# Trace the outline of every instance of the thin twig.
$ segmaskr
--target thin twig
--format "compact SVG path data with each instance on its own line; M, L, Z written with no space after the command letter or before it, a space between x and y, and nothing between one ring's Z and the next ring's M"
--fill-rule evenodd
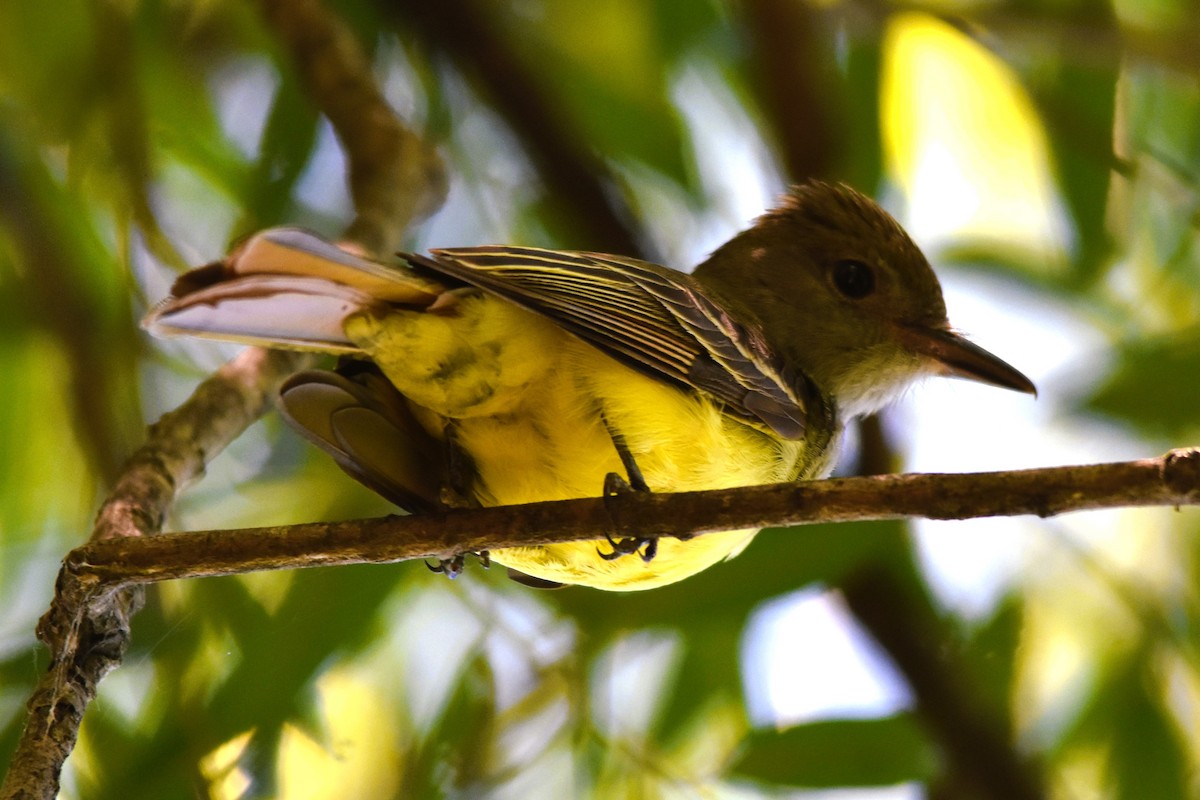
M454 554L630 535L687 538L716 531L831 522L920 518L947 520L994 516L1036 515L1046 517L1068 512L1123 507L1200 505L1200 449L1179 449L1158 458L1126 462L985 473L887 475L670 494L627 493L615 496L339 522L183 533L149 539L93 542L71 552L64 567L66 579L118 584L138 584L181 578L236 574L260 570L450 557Z

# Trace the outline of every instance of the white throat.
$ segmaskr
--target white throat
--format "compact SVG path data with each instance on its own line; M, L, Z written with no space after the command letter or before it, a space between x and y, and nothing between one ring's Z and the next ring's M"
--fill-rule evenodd
M853 419L875 413L895 401L920 378L931 372L924 359L914 354L903 353L891 348L880 347L869 351L853 371L848 371L836 377L831 388L839 410L842 424L846 424Z

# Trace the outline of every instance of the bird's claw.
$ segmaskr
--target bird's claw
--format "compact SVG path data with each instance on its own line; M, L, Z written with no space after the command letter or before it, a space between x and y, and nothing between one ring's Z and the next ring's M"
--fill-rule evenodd
M440 559L434 564L430 564L427 560L425 563L426 567L435 574L443 574L452 580L462 574L465 568L467 554L476 555L484 569L490 568L490 552L485 550L477 553L458 553L448 559Z
M613 560L626 555L637 554L645 563L653 560L657 553L658 540L654 537L629 537L614 539L612 535L606 532L605 537L612 549L607 553L597 547L597 555L606 560ZM641 477L640 472L633 473L633 484L614 471L605 475L604 488L604 496L606 500L632 492L651 492ZM610 511L610 516L616 517Z
M605 552L597 547L597 553L602 559L611 561L623 556L636 553L644 562L648 563L654 559L657 553L658 539L654 537L645 538L641 537L628 537L616 540L606 533L606 539L612 548L612 552Z

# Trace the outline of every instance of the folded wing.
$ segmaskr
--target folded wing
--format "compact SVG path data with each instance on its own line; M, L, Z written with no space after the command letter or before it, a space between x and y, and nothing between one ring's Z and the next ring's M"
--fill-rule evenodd
M592 253L556 251L528 248L491 246L487 247L432 250L432 257L406 256L411 262L472 285L541 314L627 364L710 395L724 403L729 411L766 426L784 438L795 439L804 435L810 405L821 400L805 377L789 375L762 337L733 318L688 275L639 260Z

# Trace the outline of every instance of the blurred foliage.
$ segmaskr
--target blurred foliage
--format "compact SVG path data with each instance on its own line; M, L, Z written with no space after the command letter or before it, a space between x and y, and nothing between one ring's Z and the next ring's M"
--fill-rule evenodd
M885 786L931 778L936 773L936 757L916 722L908 715L861 720L826 720L796 726L782 732L756 732L747 737L745 754L735 764L735 773L774 784L816 787L863 786Z
M538 594L476 569L452 585L415 565L347 568L156 586L135 624L133 650L90 709L65 776L63 797L760 797L799 787L861 787L860 797L961 796L926 695L854 713L789 706L789 691L816 703L826 691L810 670L836 655L810 633L764 622L806 587L836 588L866 566L887 566L924 609L903 634L934 641L960 684L1038 766L1050 797L1175 798L1200 795L1200 675L1197 514L1123 511L1048 525L1011 521L1037 541L999 593L970 614L946 597L900 525L852 525L766 532L740 557L682 584L630 597L575 590ZM936 234L938 268L968 266L1063 316L1093 346L1085 358L1052 375L1027 443L1064 436L1084 461L1098 430L1142 454L1194 442L1200 427L1200 56L1200 14L1185 0L905 4L904 14L871 0L665 0L453 2L492 49L521 67L517 89L548 115L521 127L450 27L427 23L441 4L331 0L330 7L358 33L391 103L446 154L454 186L446 208L410 236L412 247L506 241L577 247L586 235L568 186L550 197L546 146L590 169L639 241L673 261L693 262L758 211L785 182L813 175L850 181L889 200L920 237L926 217L962 222ZM31 631L50 599L57 560L86 537L89 517L145 425L176 403L231 350L207 344L146 341L136 322L178 269L218 255L235 237L285 220L334 234L351 216L337 144L254 5L229 1L10 0L0 5L0 469L0 757L7 764L22 721L22 704L46 659ZM177 505L173 528L232 527L388 512L271 418L239 440ZM754 708L748 686L789 671Z

